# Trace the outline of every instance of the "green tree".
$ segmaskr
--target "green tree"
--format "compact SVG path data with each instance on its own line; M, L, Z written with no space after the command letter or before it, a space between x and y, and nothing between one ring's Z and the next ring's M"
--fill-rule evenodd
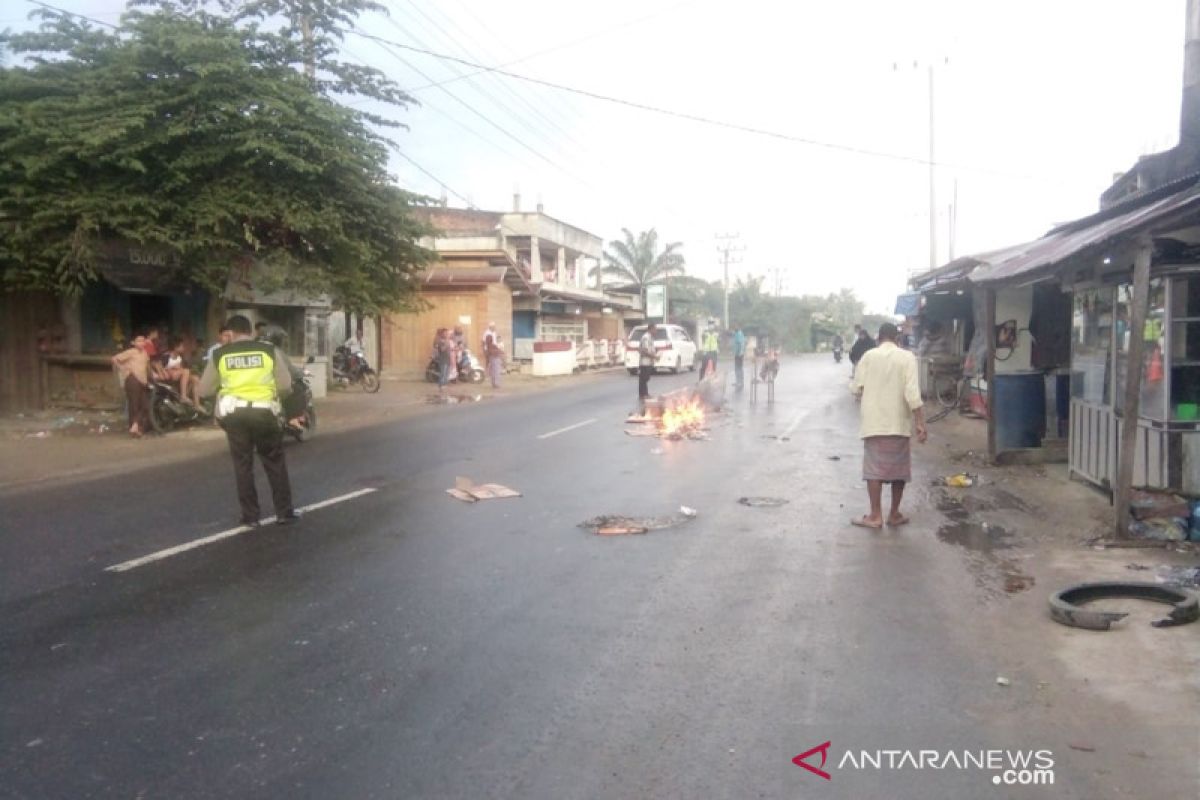
M599 278L606 276L615 278L627 284L638 286L645 306L646 287L674 275L684 275L685 261L683 255L677 251L683 244L678 242L666 244L660 252L658 248L658 234L654 228L635 235L627 229L622 229L624 240L611 241L604 255L604 264L592 272Z
M327 292L346 309L370 313L407 306L415 295L413 273L433 256L415 243L426 231L409 212L421 200L397 188L387 173L387 141L369 127L374 118L335 102L333 95L360 94L402 105L408 98L378 72L337 64L330 48L339 22L369 5L361 1L225 3L225 14L208 13L200 0L163 1L129 9L115 31L98 30L76 17L43 9L40 32L0 35L0 45L26 58L0 71L0 286L74 292L98 278L97 264L106 242L124 239L165 249L195 285L221 291L232 267L252 259L262 263L277 285L312 293ZM304 33L272 17L298 8L302 12ZM312 65L308 76L297 65Z

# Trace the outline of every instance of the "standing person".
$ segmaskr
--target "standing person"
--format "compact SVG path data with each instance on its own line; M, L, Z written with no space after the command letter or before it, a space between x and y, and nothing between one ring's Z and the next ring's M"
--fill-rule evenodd
M878 529L885 523L882 511L882 487L885 482L891 484L891 507L885 524L899 527L910 520L899 511L906 482L911 480L911 438L914 427L918 441L923 443L928 439L919 387L916 356L897 347L898 330L893 323L884 323L879 330L879 345L863 355L856 370L852 388L861 403L860 435L864 444L863 478L867 481L870 513L850 521L855 526Z
M732 343L735 371L735 388L739 389L744 387L744 359L746 351L746 338L742 330L740 325L735 325L734 333Z
M702 337L702 356L699 380L703 380L708 373L709 367L715 374L719 347L719 341L714 322L708 327Z
M232 334L227 325L221 325L218 334L217 340L213 345L209 347L206 353L206 363L212 362L216 350L220 347L229 343L232 339Z
M871 338L867 331L860 326L856 326L857 332L857 337L850 350L849 358L853 368L857 366L865 353L877 345Z
M486 361L487 372L494 390L500 388L500 377L503 369L504 355L504 349L500 335L496 330L496 322L490 322L483 338L483 351Z
M639 357L639 403L644 404L644 401L650 397L648 386L649 381L655 370L656 352L653 335L657 328L656 323L650 323L640 338L638 347Z
M206 397L219 392L215 408L219 420L226 433L234 465L242 525L258 527L260 511L253 473L254 451L258 452L270 484L277 525L291 524L300 517L293 508L290 483L283 448L283 433L276 415L280 409L280 397L290 394L292 386L286 356L279 353L271 343L252 339L252 326L246 317L236 314L228 322L233 341L216 350L201 379L200 394Z
M110 359L117 372L119 381L126 394L130 435L136 438L141 438L150 426L149 417L149 369L150 359L146 351L146 337L137 335L131 343L130 347Z
M438 382L439 392L444 392L446 384L450 381L451 374L454 369L454 345L448 328L439 328L434 343L434 350L438 368Z

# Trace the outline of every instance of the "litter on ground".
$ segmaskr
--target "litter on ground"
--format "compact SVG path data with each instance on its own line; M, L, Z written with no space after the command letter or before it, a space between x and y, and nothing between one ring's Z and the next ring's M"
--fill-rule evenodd
M602 515L586 520L578 525L582 528L587 529L598 535L610 536L632 534L644 534L652 530L659 530L680 525L694 519L698 514L697 510L681 505L679 513L663 516L633 517L622 515Z
M775 507L784 505L790 502L786 499L774 497L767 497L757 496L755 497L741 497L736 501L743 505L753 507Z
M471 503L483 500L516 497L520 497L521 493L503 485L492 483L475 485L471 479L459 476L455 480L455 487L445 491L457 499Z

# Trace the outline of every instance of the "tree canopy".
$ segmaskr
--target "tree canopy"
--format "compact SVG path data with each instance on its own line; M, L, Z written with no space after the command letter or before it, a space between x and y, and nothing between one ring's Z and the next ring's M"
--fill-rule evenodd
M630 285L636 285L644 292L646 286L672 275L683 275L685 268L684 256L677 250L683 245L678 242L666 244L660 252L658 248L658 234L654 228L635 235L628 229L622 229L624 239L611 241L604 255L604 264L600 269L601 275L615 278Z
M426 231L409 211L423 200L398 189L386 171L388 141L370 127L382 121L335 101L336 95L362 95L402 106L410 99L378 71L335 61L338 25L374 4L361 0L266 0L222 3L222 13L210 13L201 0L165 0L131 6L114 31L101 29L71 15L43 9L39 32L0 35L0 48L8 50L8 65L0 68L0 286L73 292L96 279L105 243L123 239L165 250L196 285L220 291L233 266L257 260L280 285L312 293L328 292L341 306L364 313L404 307L414 295L412 273L433 256L416 242Z

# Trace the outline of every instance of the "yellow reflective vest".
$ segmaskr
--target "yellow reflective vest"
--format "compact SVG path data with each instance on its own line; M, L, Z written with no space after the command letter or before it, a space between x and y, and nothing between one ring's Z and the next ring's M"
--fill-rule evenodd
M272 344L251 340L232 342L220 348L214 354L220 379L220 396L229 396L252 402L269 402L277 399L278 393L274 375L275 363L275 348Z

